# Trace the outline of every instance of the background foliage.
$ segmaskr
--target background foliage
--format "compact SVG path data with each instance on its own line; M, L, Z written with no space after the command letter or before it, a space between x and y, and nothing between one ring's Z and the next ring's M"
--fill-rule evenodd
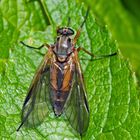
M112 34L114 39L117 40L118 43L122 53L125 57L126 58L128 58L132 65L133 69L136 73L138 81L139 83L140 79L140 56L139 58L140 50L140 7L139 9L140 1L138 0L134 0L133 2L130 0L114 0L109 2L105 0L99 0L101 1L95 0L86 0L88 1L84 1L92 7L93 8L91 8L96 16L96 18L100 20L100 24L101 23L107 24Z
M54 139L58 140L69 139L80 139L80 136L72 129L64 115L58 118L55 117L53 113L50 113L43 123L39 126L35 128L23 128L18 132L15 131L20 123L20 116L22 105L28 89L29 85L36 70L43 57L39 52L26 48L19 44L20 39L21 40L28 44L36 47L45 42L50 43L54 42L56 26L61 25L66 25L68 17L69 15L71 18L71 27L76 30L81 22L82 22L85 14L87 5L91 5L91 10L83 30L77 46L82 46L96 55L109 54L117 51L119 46L123 55L130 56L131 52L135 52L135 54L130 58L132 62L133 66L139 74L138 67L138 63L139 37L139 23L137 11L138 9L133 11L132 7L138 4L128 4L129 2L116 0L108 2L104 0L98 1L94 0L91 4L90 0L83 3L80 1L69 0L65 1L59 0L52 1L52 0L33 1L17 0L13 1L3 0L0 3L0 72L0 139L43 139L50 140ZM86 140L100 139L98 140L111 139L139 139L140 135L139 130L140 126L139 119L140 119L138 91L136 89L136 80L128 61L122 57L121 53L118 50L118 55L113 57L95 61L87 61L81 60L81 63L85 79L87 90L90 109L90 123L88 131L82 138ZM80 52L79 57L89 59L91 58L82 52ZM115 38L118 43L118 48L116 45ZM137 59L131 59L134 55ZM45 49L40 52L45 53ZM108 32L108 27L111 32Z

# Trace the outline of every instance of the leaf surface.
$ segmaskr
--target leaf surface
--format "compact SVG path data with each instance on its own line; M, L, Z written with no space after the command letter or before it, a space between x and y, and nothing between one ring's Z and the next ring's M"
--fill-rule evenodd
M64 1L60 0L55 1L49 0L39 2L35 1L27 2L20 0L13 2L3 0L0 4L0 33L1 37L0 58L1 73L0 78L0 136L4 139L35 139L40 140L44 139L49 140L55 139L56 140L77 140L81 138L70 126L64 115L58 118L56 118L52 112L41 125L35 128L27 128L23 127L19 132L15 132L20 122L20 116L22 105L30 84L37 68L43 57L37 52L31 49L23 47L19 42L19 41L23 40L26 44L38 47L45 42L52 44L56 35L55 28L58 25L67 25L67 20L70 15L71 19L71 23L70 26L76 31L83 20L86 12L86 7L84 4L78 3L73 0ZM90 124L87 132L83 137L83 139L108 139L136 139L140 137L139 130L140 123L139 122L139 101L136 90L135 77L129 65L129 62L124 60L119 52L117 56L94 61L82 60L82 58L90 59L90 56L80 51L79 56L81 59L81 64L84 74L88 97L90 112ZM117 51L116 43L112 39L110 34L105 26L101 26L95 19L93 14L90 12L86 23L83 28L83 30L76 47L81 46L85 48L96 55L110 54ZM43 7L47 16L44 17ZM45 53L45 48L40 52Z

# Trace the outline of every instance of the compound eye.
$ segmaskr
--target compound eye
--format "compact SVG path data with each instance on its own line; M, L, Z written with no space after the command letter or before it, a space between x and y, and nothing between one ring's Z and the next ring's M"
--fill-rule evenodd
M74 31L70 28L68 28L68 33L69 35L73 35L74 33Z
M59 28L57 31L57 34L62 34L63 32L63 28Z

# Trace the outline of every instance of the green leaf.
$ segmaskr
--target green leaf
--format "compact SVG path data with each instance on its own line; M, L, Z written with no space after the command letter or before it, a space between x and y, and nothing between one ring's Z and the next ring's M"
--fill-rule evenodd
M135 1L127 0L115 0L107 2L106 0L102 0L98 1L94 0L87 0L86 3L90 4L91 7L95 14L96 14L96 18L99 19L99 18L105 21L105 24L107 24L112 34L114 39L116 39L123 55L130 60L131 64L132 64L133 68L136 72L139 82L140 82L140 56L139 58L140 50L140 7L139 9L140 1L138 0L133 0Z
M26 48L19 44L21 40L28 44L36 47L45 42L52 44L56 35L55 28L58 25L66 25L68 17L69 15L71 18L71 27L77 30L85 15L86 7L84 4L78 3L73 0L64 1L60 0L55 1L49 0L39 2L37 1L25 2L21 0L13 2L3 0L0 4L0 28L1 42L0 53L3 55L0 55L0 65L2 68L0 80L1 81L0 88L0 137L3 139L34 139L41 140L43 139L50 140L54 139L63 140L61 139L76 140L81 138L71 127L64 115L58 118L56 118L52 112L41 125L35 128L28 128L22 127L19 132L15 132L20 123L20 115L23 102L33 76L39 64L43 58L40 53L28 48ZM85 79L87 89L90 112L90 124L87 132L83 137L84 140L91 139L138 139L140 136L138 127L140 127L139 120L139 101L136 90L135 77L129 65L128 61L123 60L120 53L117 54L119 55L95 61L81 60L81 63ZM112 39L110 34L105 26L101 26L95 19L91 11L85 24L83 30L79 39L77 47L82 46L96 55L110 54L117 51L116 43ZM80 51L79 56L81 58L91 59L88 55ZM47 15L45 18L43 10ZM40 52L45 53L45 49Z

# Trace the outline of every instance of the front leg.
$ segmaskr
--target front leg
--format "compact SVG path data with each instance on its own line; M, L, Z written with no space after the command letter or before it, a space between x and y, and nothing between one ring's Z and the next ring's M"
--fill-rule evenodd
M26 44L22 41L19 42L26 47L33 49L35 49L39 50L43 48L43 47L47 47L49 50L50 46L51 45L44 43L46 44L43 44L39 47L38 48L31 46L30 46Z
M103 55L97 56L85 49L81 47L77 48L77 50L78 52L82 50L83 51L92 57L93 58L89 60L96 60L109 57L116 55L117 55L117 52L111 54L105 55Z

